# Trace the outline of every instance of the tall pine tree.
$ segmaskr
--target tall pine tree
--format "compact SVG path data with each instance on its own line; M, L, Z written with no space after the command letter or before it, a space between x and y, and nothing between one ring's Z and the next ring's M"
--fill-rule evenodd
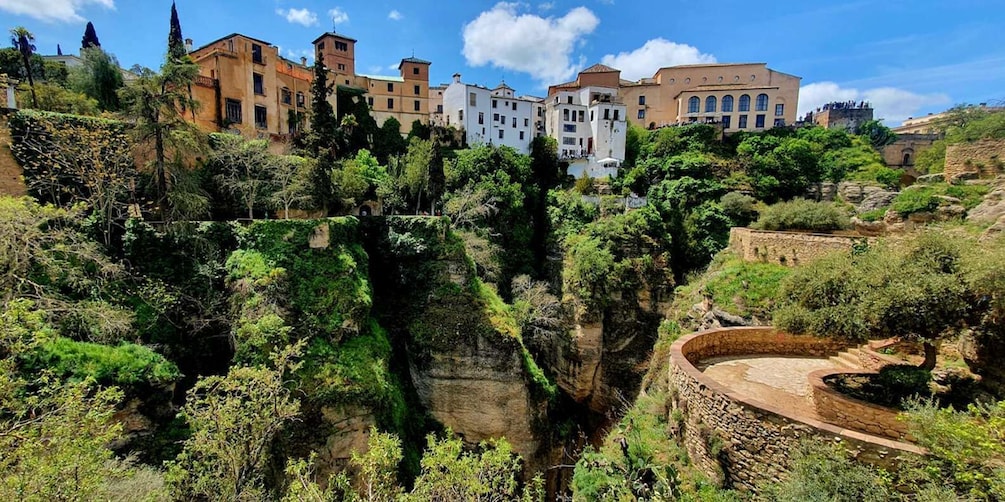
M319 52L316 56L314 67L314 79L311 85L311 128L307 143L310 150L317 160L311 174L313 190L312 195L318 205L322 207L326 212L336 204L332 179L332 171L337 153L339 132L337 119L329 98L333 91L333 83L328 83L328 70L323 59L323 55Z
M86 26L84 34L82 40L82 49L96 48L100 48L101 46L94 27L92 22L88 22Z

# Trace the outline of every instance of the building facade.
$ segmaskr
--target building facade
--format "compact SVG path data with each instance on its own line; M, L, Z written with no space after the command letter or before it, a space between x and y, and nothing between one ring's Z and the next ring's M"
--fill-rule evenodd
M194 95L201 105L196 114L195 124L204 130L227 131L235 132L247 137L265 138L270 137L276 138L293 133L306 126L310 95L310 87L313 76L304 59L297 63L281 57L276 47L264 41L239 34L231 34L191 51L190 55L199 66L200 71L193 89Z
M625 158L625 147L628 119L628 108L619 95L620 71L600 64L589 67L578 74L577 81L551 86L546 99L545 124L546 133L557 141L559 157L571 161L569 173L575 175L586 173L592 176L613 174Z
M947 110L939 113L930 113L921 117L909 117L899 126L892 128L895 133L900 134L935 134L939 133L945 129L947 122L952 116L952 112ZM988 106L987 103L979 103L974 109L990 112L996 112L1005 111L1005 107L999 106Z
M852 132L858 130L860 126L874 119L874 113L870 103L862 101L861 102L849 101L847 102L836 102L828 103L810 112L804 117L803 122L810 123L829 129L842 129Z
M362 92L379 127L389 118L394 117L400 124L400 133L407 134L411 129L412 123L417 120L424 124L429 123L430 109L429 70L431 62L413 57L403 58L398 66L399 76L385 76L357 74L355 64L355 39L329 31L316 38L313 43L317 54L323 57L325 64L334 75L334 82L338 89L353 93Z
M486 144L511 147L524 154L530 153L531 142L538 134L540 123L538 115L541 104L537 98L515 96L514 90L504 83L493 89L461 82L461 74L455 74L452 82L443 93L443 125L463 129L467 143L471 145Z
M695 64L661 68L651 77L634 82L621 80L619 87L621 97L628 108L631 121L651 129L671 125L699 122L720 124L726 133L744 130L756 131L793 124L796 120L799 89L801 78L770 69L763 63L739 63L735 64Z
M449 84L441 84L429 88L429 106L430 112L429 121L430 125L439 126L445 126L445 119L443 111L443 95Z
M191 57L201 68L193 92L201 104L194 121L203 130L236 132L248 137L270 137L278 139L308 128L313 70L304 57L298 62L281 57L278 48L267 42L235 33L190 51ZM425 124L429 119L429 92L428 83L430 62L415 58L403 58L398 68L400 76L381 76L359 75L355 73L355 39L328 32L315 39L314 44L318 56L323 57L336 91L328 100L338 113L338 92L345 91L365 99L379 127L391 116L400 122L400 132L407 133L416 119Z

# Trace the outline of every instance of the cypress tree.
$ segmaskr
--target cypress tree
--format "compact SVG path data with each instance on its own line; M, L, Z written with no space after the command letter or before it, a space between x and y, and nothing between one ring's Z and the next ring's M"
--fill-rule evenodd
M175 2L172 2L171 13L169 38L168 43L168 60L176 62L181 61L187 54L184 43L181 27Z
M101 46L94 27L92 22L88 22L86 26L84 34L82 40L82 44L81 48L86 49L94 47L100 48Z
M310 147L316 155L320 154L321 150L335 148L338 125L333 108L328 99L333 91L333 84L328 82L328 70L323 60L323 56L319 53L316 58L314 68L314 79L311 87L312 103L311 130Z

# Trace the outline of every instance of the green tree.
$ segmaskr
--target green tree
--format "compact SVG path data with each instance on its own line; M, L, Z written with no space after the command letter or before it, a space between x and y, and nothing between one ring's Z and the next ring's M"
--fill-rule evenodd
M247 211L247 218L253 220L255 209L259 207L262 200L269 197L274 184L273 174L278 163L276 156L268 153L268 140L246 140L238 136L226 134L213 134L211 138L212 160L217 166L219 173L216 177L222 187L240 200Z
M874 148L878 149L891 144L897 141L897 136L890 128L883 125L881 121L877 120L870 120L859 125L854 134L866 137Z
M24 71L24 75L27 77L31 91L33 106L37 107L38 103L35 94L35 85L31 62L31 58L36 48L34 44L34 35L21 25L11 30L12 44L21 54Z
M386 164L391 157L395 157L405 153L408 145L406 141L402 136L400 132L401 123L393 117L388 117L380 128L375 141L374 150L374 154L381 163Z
M124 85L121 71L115 58L98 47L81 50L83 58L83 65L71 71L69 81L71 88L96 100L102 111L117 111L121 108L118 92Z
M432 135L432 129L429 125L418 119L416 119L411 125L410 130L406 139L411 142L412 138L417 138L421 140L430 140Z
M232 501L265 499L268 495L265 480L272 444L283 427L296 418L299 412L299 402L286 386L288 377L299 369L300 363L294 362L304 345L300 343L274 352L270 367L260 366L252 367L240 366L231 368L226 376L210 376L199 380L189 393L181 415L192 429L192 436L185 441L182 453L168 465L167 482L174 496L184 500L203 499Z
M407 189L411 199L415 201L415 213L420 213L424 197L432 205L430 198L431 172L436 152L433 143L427 140L423 140L417 137L410 138L405 155L402 182L403 188Z
M285 155L277 158L271 174L275 184L273 191L269 199L273 208L281 210L284 219L289 219L291 208L304 208L310 206L312 199L311 194L310 179L315 160L293 155Z
M100 48L101 45L95 30L93 23L89 21L86 26L82 39L82 43L81 48L82 52L87 49L94 48Z

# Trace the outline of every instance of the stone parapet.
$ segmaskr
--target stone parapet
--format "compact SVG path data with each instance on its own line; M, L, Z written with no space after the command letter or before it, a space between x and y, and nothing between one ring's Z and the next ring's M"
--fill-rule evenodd
M829 386L825 381L826 377L841 374L874 374L868 370L824 369L809 374L815 409L818 414L830 423L841 427L900 441L909 441L913 440L909 433L907 424L897 418L899 411L850 397Z
M825 423L814 417L802 416L786 407L785 403L764 403L738 393L713 380L694 366L695 362L714 357L759 354L825 356L835 354L850 346L839 341L787 334L770 327L745 327L711 330L683 337L671 346L669 379L674 399L673 406L683 418L680 428L681 439L694 463L709 476L720 479L728 486L745 491L756 491L759 484L780 479L787 472L791 457L801 440L809 438L841 442L859 460L889 469L895 469L901 457L912 454L923 454L923 450L913 445Z
M733 227L730 232L730 248L745 261L773 263L790 266L795 266L813 261L835 251L850 251L856 243L867 239L864 237L811 233L766 231L758 230L742 227Z

